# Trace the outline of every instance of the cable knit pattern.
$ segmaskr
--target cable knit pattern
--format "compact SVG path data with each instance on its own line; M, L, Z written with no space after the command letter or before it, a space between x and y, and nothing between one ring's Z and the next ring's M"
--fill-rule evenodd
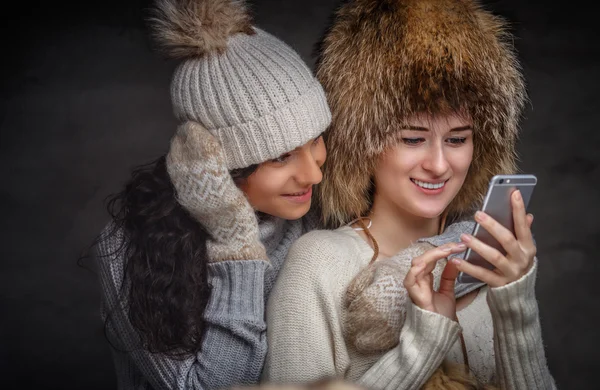
M207 249L209 261L260 259L267 259L264 247L259 240L259 231L255 212L248 202L244 194L235 184L226 166L225 153L217 139L201 125L190 121L180 126L171 141L170 149L166 159L168 173L176 191L178 201L210 234L212 239L207 242Z
M360 352L344 338L344 325L346 318L344 303L346 290L351 281L370 261L372 250L362 238L349 226L333 231L314 231L302 237L293 245L268 302L267 309L269 349L263 373L263 380L278 383L306 383L329 377L341 377L370 389L418 389L425 383L446 357L463 362L463 356L450 352L459 339L460 325L444 316L420 309L409 300L397 346L386 352L364 354ZM465 334L467 346L473 356L472 364L477 377L492 380L495 374L503 389L553 389L554 383L546 365L532 280L536 270L534 266L528 274L516 282L501 288L480 291L480 296L459 314L459 318L467 324L465 330L480 329L472 334ZM530 358L516 361L514 356ZM490 307L484 304L486 295ZM443 234L439 242L446 241Z
M124 239L123 232L119 230L113 235L108 236L114 227L111 223L102 231L100 244L95 248L102 294L102 316L104 320L110 314L108 336L117 349L112 350L117 373L118 388L122 390L161 389L216 389L241 384L252 384L258 381L267 350L264 313L265 300L273 284L290 246L302 233L305 228L304 220L286 221L273 217L261 218L259 226L260 239L266 248L269 260L222 261L209 264L209 283L213 286L209 302L204 313L206 328L201 351L180 361L158 354L152 354L140 347L138 334L127 319L127 304L122 293L123 275L126 262L119 250Z

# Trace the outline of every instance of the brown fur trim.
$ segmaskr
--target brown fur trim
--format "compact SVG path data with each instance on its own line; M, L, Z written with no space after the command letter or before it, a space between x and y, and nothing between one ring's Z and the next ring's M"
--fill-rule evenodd
M221 53L226 49L229 37L237 33L255 34L251 25L252 20L248 13L245 1L241 0L158 0L154 11L154 15L150 20L152 28L152 35L165 54L174 58L184 58L202 56L212 52Z
M435 371L427 382L422 386L421 390L496 390L497 388L492 385L483 384L479 383L475 377L470 373L469 373L464 365L457 364L444 361L440 367Z
M476 0L352 0L338 9L332 26L323 40L316 75L325 88L332 113L332 123L325 135L329 153L324 168L324 179L317 192L326 226L338 227L366 213L372 202L372 179L379 155L397 141L397 133L409 116L419 113L441 114L464 111L474 122L474 158L465 184L448 209L450 219L472 211L484 197L490 179L494 174L515 172L518 124L526 98L525 85L505 25L501 19L483 10Z
M300 384L286 384L264 383L259 385L249 386L240 386L231 388L230 390L367 390L366 388L342 379L333 377L329 377L308 383Z

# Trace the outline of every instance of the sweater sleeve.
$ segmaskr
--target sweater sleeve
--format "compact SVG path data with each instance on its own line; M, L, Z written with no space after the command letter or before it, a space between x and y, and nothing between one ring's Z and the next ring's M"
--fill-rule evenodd
M494 327L494 342L497 376L501 389L556 389L555 383L547 365L542 338L538 307L537 301L535 297L535 283L537 267L537 258L530 271L520 279L503 287L490 288L487 296Z
M370 389L419 389L431 376L440 365L452 346L456 342L460 329L459 324L439 314L424 310L415 305L410 300L408 304L405 321L401 330L399 344L387 353L377 362L359 379L358 384Z
M212 286L211 295L204 313L205 331L200 352L181 359L174 359L159 353L152 353L140 346L140 340L137 332L129 321L126 309L121 297L121 290L124 261L100 245L97 251L109 255L97 259L104 306L109 316L109 336L113 345L119 346L115 349L118 376L128 378L132 388L138 386L140 381L147 382L155 389L210 389L227 387L238 384L254 383L258 381L266 353L266 324L264 320L264 273L269 264L263 260L249 261L225 261L208 265L209 281ZM144 378L134 377L132 363Z
M340 303L344 280L348 279L353 272L352 262L344 258L344 250L336 251L337 244L327 240L328 232L312 232L302 237L292 245L268 301L267 308L267 331L269 348L263 374L263 381L274 384L304 384L335 377L342 377L349 364L348 354L343 337L340 315Z

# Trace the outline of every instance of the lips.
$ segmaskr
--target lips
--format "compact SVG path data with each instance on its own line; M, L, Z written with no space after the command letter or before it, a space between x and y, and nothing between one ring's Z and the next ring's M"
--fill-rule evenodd
M448 182L448 180L442 181L430 182L411 178L411 180L417 189L422 193L429 196L439 195L444 191L446 183Z
M312 196L312 187L302 191L281 195L286 199L294 203L305 203L310 201Z
M423 181L416 179L411 178L411 181L417 185L418 186L425 189L434 190L440 189L444 187L447 181L448 180L433 182Z
M305 195L311 190L310 188L301 192L286 194L283 196L300 196Z

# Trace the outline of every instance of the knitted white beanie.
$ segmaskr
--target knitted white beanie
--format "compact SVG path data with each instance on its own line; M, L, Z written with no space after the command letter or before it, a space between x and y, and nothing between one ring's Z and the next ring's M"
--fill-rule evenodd
M331 115L323 89L301 58L294 50L277 38L253 26L243 1L225 0L162 0L158 2L155 35L159 42L173 57L185 58L175 71L171 86L172 103L176 117L182 121L192 120L201 124L219 140L224 150L228 169L242 168L276 158L304 144L320 135L330 125Z

